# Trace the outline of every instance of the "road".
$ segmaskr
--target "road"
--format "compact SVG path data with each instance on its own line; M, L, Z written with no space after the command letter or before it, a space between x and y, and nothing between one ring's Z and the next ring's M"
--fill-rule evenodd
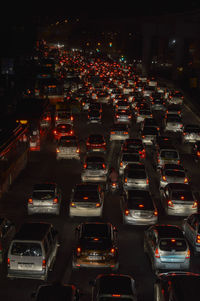
M23 171L7 193L3 197L0 201L0 210L1 214L6 216L14 221L17 227L26 220L49 221L58 229L61 243L54 270L49 274L48 281L60 281L63 283L73 283L80 289L81 295L81 301L91 300L91 288L89 285L89 281L95 278L99 273L108 272L103 270L90 270L72 271L71 266L71 257L72 251L75 241L75 229L78 224L83 221L83 218L76 218L71 220L68 216L68 205L72 187L81 180L80 176L81 170L81 163L74 160L56 161L55 152L55 145L50 134L40 152L32 152L30 158L27 168ZM108 221L114 224L118 230L120 264L119 273L131 275L136 281L136 285L138 293L138 300L145 301L149 301L153 300L153 284L156 276L152 273L150 263L143 251L143 239L144 227L123 225L120 204L120 194L113 195L107 194L105 201L105 205L103 217L103 221ZM60 216L39 216L28 217L26 208L27 200L33 184L44 181L56 181L60 186L63 193L63 197ZM6 277L6 264L4 263L0 268L0 299L7 301L14 301L18 300L23 301L31 300L31 294L42 281L26 279L19 279L11 280ZM112 107L103 105L103 120L102 125L88 125L86 122L86 113L75 116L75 132L82 142L91 133L101 132L108 137L109 129L113 122L112 115ZM160 203L160 196L158 188L158 175L152 166L152 149L147 149L146 165L150 180L150 187L159 210L159 222L164 223L181 225L183 218L175 218L164 215ZM199 164L195 164L189 152L189 148L180 144L179 140L174 135L174 143L180 152L182 162L191 177L194 190L198 190L199 184ZM107 156L109 166L116 165L116 160L119 154L120 146L120 142L112 142L109 145ZM184 107L183 114L183 119L185 123L199 123L198 118L186 107ZM191 271L200 272L200 258L196 257L192 257L191 264ZM137 126L133 120L131 133L132 137L138 135ZM161 116L157 113L155 117L161 123Z

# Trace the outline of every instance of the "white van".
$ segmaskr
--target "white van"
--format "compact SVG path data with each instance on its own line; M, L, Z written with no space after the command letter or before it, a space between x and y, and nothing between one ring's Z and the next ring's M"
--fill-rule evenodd
M50 223L34 222L23 224L20 229L15 235L11 243L8 251L7 262L7 277L12 278L22 278L37 279L46 280L49 272L52 268L57 254L59 245L58 242L58 233L56 229Z

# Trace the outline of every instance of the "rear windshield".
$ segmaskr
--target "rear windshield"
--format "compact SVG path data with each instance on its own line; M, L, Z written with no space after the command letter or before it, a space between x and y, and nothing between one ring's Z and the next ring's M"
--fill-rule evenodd
M90 136L88 140L90 143L95 143L99 144L104 142L104 140L102 136L98 135L96 136Z
M137 179L146 179L146 174L144 170L130 170L128 173L128 177L130 178Z
M179 177L180 178L185 177L185 173L183 171L173 170L166 170L165 173L166 176L173 177Z
M41 245L39 243L25 242L14 242L12 246L11 253L12 255L21 256L38 256L36 257L42 256L42 252Z
M129 154L124 154L122 158L122 161L130 161L131 162L140 161L140 156L136 154L137 155Z
M145 135L157 135L158 133L158 132L157 128L153 127L145 127L142 134Z
M33 194L33 198L35 199L46 200L51 199L55 196L55 192L53 191L34 191Z
M87 162L87 169L90 170L102 170L103 168L103 164L102 163L94 162Z
M71 130L71 125L69 124L61 124L57 126L56 129L61 132L65 132Z
M131 198L133 199L128 199L127 204L127 205L129 209L142 210L153 210L154 208L153 203L150 199L138 198Z
M178 122L182 122L182 121L181 117L180 117L176 115L172 115L167 117L167 122L176 122L174 123Z
M173 250L178 251L184 251L188 248L187 247L185 240L179 239L161 239L160 242L159 246L162 251L169 251Z
M57 114L58 118L63 119L70 119L71 115L70 113L64 112L60 112Z
M191 191L176 191L172 192L172 199L175 200L189 201L193 201L193 199L194 201L193 196Z
M177 151L171 151L163 150L165 151L161 151L161 157L167 159L178 159L178 155Z
M89 116L94 117L99 117L100 116L100 112L96 110L93 110L89 112Z
M104 237L106 238L110 236L110 230L107 224L95 223L87 223L83 226L82 231L82 237L86 238L87 237Z
M64 140L66 141L61 141L59 142L59 146L64 147L76 147L77 146L77 142L76 141Z

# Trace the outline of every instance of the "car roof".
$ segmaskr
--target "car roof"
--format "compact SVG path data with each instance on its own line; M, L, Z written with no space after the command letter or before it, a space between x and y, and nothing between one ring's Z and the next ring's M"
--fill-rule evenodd
M153 227L156 231L158 234L159 238L170 238L175 237L180 238L184 238L183 232L182 231L178 226L172 225L154 225Z
M127 275L117 274L107 274L105 275L101 275L98 277L97 277L99 285L99 294L115 294L128 295L132 295L133 293L133 289L132 285L134 284L134 281L131 277Z
M41 191L39 190L43 191L45 190L46 192L46 190L50 191L54 191L57 185L54 183L44 183L40 184L35 184L33 187L33 191L39 191L37 190Z

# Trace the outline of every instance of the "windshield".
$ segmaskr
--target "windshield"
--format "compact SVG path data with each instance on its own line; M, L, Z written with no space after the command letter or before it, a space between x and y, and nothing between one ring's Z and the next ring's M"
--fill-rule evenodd
M42 252L41 245L39 243L23 242L14 242L12 246L11 253L12 255L23 256L42 256Z
M176 239L172 238L173 239L161 239L160 241L160 245L159 245L161 250L164 251L173 251L171 250L180 251L184 251L188 248L187 247L185 240L180 239Z
M161 151L161 158L170 159L178 159L178 155L177 151L171 151L163 150L165 151Z
M33 199L47 200L50 199L54 198L55 194L55 192L53 191L34 191L33 194Z

